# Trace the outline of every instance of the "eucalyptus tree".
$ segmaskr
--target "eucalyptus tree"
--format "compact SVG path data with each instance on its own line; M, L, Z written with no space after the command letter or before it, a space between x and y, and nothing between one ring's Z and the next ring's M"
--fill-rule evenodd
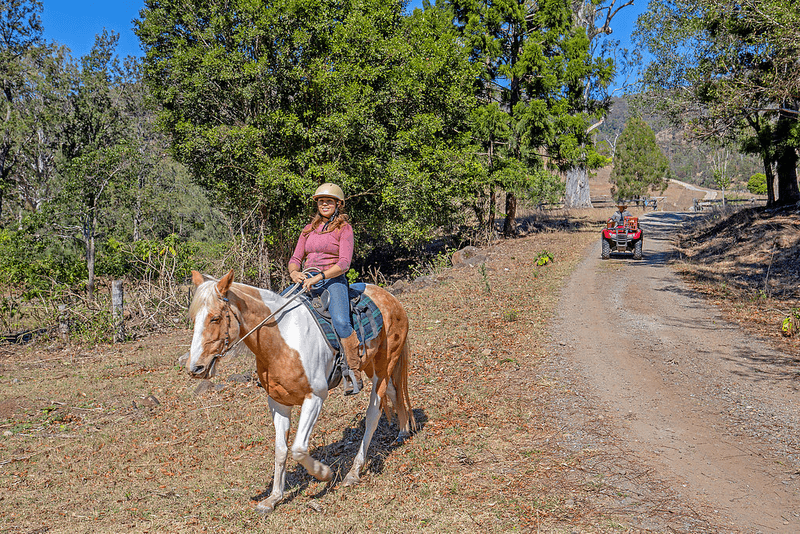
M701 139L719 139L740 145L741 150L760 155L767 179L768 205L789 205L800 201L796 174L797 150L800 145L800 123L797 119L800 106L800 65L797 61L800 39L797 29L799 1L745 0L741 2L714 0L689 1L685 0L651 0L648 11L637 20L636 40L653 53L654 60L644 72L643 87L651 92L653 106L659 106L678 124L689 124L691 131ZM774 184L777 173L777 190Z
M28 213L36 213L55 198L60 188L60 180L57 167L65 118L68 114L71 77L70 57L66 48L48 44L40 49L40 53L30 60L27 88L15 104L17 122L16 127L19 141L13 153L16 163L12 175L15 189L19 221Z
M596 67L595 71L590 71L583 79L582 105L575 106L575 112L587 114L591 122L587 127L586 134L590 133L603 123L611 105L609 86L612 76L623 71L630 71L631 64L635 64L642 58L638 52L620 48L619 41L609 37L613 32L613 20L623 10L632 6L634 0L624 0L618 3L617 0L573 0L572 7L574 24L578 27L585 29L589 44L589 53ZM590 147L585 145L579 147L586 151L585 158L579 157L565 168L565 206L569 208L580 208L591 207L591 201L589 183L589 170L605 162L597 156L593 143Z
M17 163L16 152L25 133L20 132L19 102L29 90L32 66L36 65L36 56L41 53L42 39L42 29L40 17L42 6L37 0L1 0L0 5L0 89L2 93L2 102L0 132L0 224L2 224L4 200L14 186L14 180L12 174Z
M596 166L602 159L594 150L589 131L596 110L586 108L586 80L594 78L607 82L613 69L606 60L594 61L589 54L590 42L585 28L575 23L572 6L563 2L533 2L526 0L447 0L453 8L457 25L471 48L471 60L483 68L477 84L477 95L481 109L476 112L476 130L486 158L490 200L498 187L506 191L504 235L516 234L516 206L518 193L528 188L548 169L564 170L575 165Z
M270 249L278 260L291 251L297 231L309 215L309 196L320 182L331 181L343 186L362 246L369 237L377 242L410 244L430 237L433 227L447 221L469 172L465 173L463 142L472 101L471 88L474 73L444 11L429 9L404 16L405 2L372 0L310 0L304 3L282 0L265 4L246 0L147 0L136 30L145 48L144 76L161 110L160 121L170 137L173 156L188 167L195 181L210 191L216 204L241 221L254 221L241 227L241 235L258 234L258 246L267 245L260 261L267 263Z
M53 208L61 214L57 225L64 234L83 243L88 274L87 293L91 299L94 293L97 240L102 229L114 225L108 219L111 200L109 193L114 184L127 183L131 180L130 163L136 157L132 151L128 126L121 101L120 84L121 71L115 51L119 35L105 31L96 37L94 46L72 71L68 113L65 118L61 139L59 172L65 181ZM117 188L123 191L130 189L126 186Z

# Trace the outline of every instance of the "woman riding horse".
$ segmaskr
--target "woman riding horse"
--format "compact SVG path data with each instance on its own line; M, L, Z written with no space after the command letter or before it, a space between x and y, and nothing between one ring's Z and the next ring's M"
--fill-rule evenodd
M345 274L349 268L352 260L354 245L353 230L348 217L343 211L345 199L342 189L337 184L325 183L317 188L312 198L316 201L316 213L311 222L302 230L293 254L288 263L289 275L293 282L302 284L304 289L317 295L327 288L330 296L329 310L334 328L341 342L347 363L351 371L349 378L350 387L345 389L345 395L354 395L362 389L361 371L362 363L359 353L359 341L350 321L349 288ZM319 272L309 278L302 272L302 268L315 269Z

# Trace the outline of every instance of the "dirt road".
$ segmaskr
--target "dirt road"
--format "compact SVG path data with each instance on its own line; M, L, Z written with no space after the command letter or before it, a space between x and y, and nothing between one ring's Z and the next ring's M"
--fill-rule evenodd
M576 407L564 407L571 417L565 418L566 435L574 447L597 447L599 437L587 434L578 423L567 421L602 421L611 436L602 437L605 448L612 442L645 472L647 481L657 480L669 494L676 516L668 528L684 532L800 532L800 379L792 358L724 322L714 309L688 289L669 267L670 247L668 237L689 221L689 214L656 212L641 219L646 233L644 261L621 256L601 261L599 240L563 290L553 336L556 349L550 372L575 392L575 403L582 403L583 417L575 420ZM628 477L627 487L632 489L628 511L635 515L643 511L641 481ZM643 518L642 525L660 531L664 523L648 526ZM678 500L683 504L683 512L677 514Z

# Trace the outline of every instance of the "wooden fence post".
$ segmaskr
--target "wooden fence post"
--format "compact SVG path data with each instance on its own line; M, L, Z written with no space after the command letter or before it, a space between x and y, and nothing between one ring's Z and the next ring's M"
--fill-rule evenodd
M67 305L65 304L58 305L59 317L59 334L62 340L66 342L68 338L69 332L69 328L67 312Z
M125 337L123 307L123 282L120 280L116 280L112 282L112 314L115 330L114 341L118 343L124 341Z

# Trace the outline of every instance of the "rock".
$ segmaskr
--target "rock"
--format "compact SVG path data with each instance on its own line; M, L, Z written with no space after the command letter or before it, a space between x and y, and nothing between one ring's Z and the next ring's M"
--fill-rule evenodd
M434 283L433 277L428 275L424 275L414 279L411 285L414 290L418 290L431 285Z
M408 290L408 285L405 280L401 279L395 281L392 285L387 288L393 295L398 295Z
M190 352L187 351L187 352L180 356L178 358L176 362L177 364L182 366L185 365L188 360L190 356Z
M239 374L234 374L227 378L228 382L242 383L247 383L253 381L257 381L257 379L253 373L243 373Z
M207 379L202 379L192 394L196 396L201 396L211 390L213 386L211 381Z
M463 266L471 266L486 262L487 256L481 253L479 249L473 246L467 246L453 253L451 260L454 267Z
M152 395L146 397L137 401L133 401L132 406L137 409L142 408L152 408L156 406L160 405L160 401Z
M149 395L142 400L141 400L140 404L144 406L150 407L154 407L155 406L160 405L160 401L154 396L153 395Z

